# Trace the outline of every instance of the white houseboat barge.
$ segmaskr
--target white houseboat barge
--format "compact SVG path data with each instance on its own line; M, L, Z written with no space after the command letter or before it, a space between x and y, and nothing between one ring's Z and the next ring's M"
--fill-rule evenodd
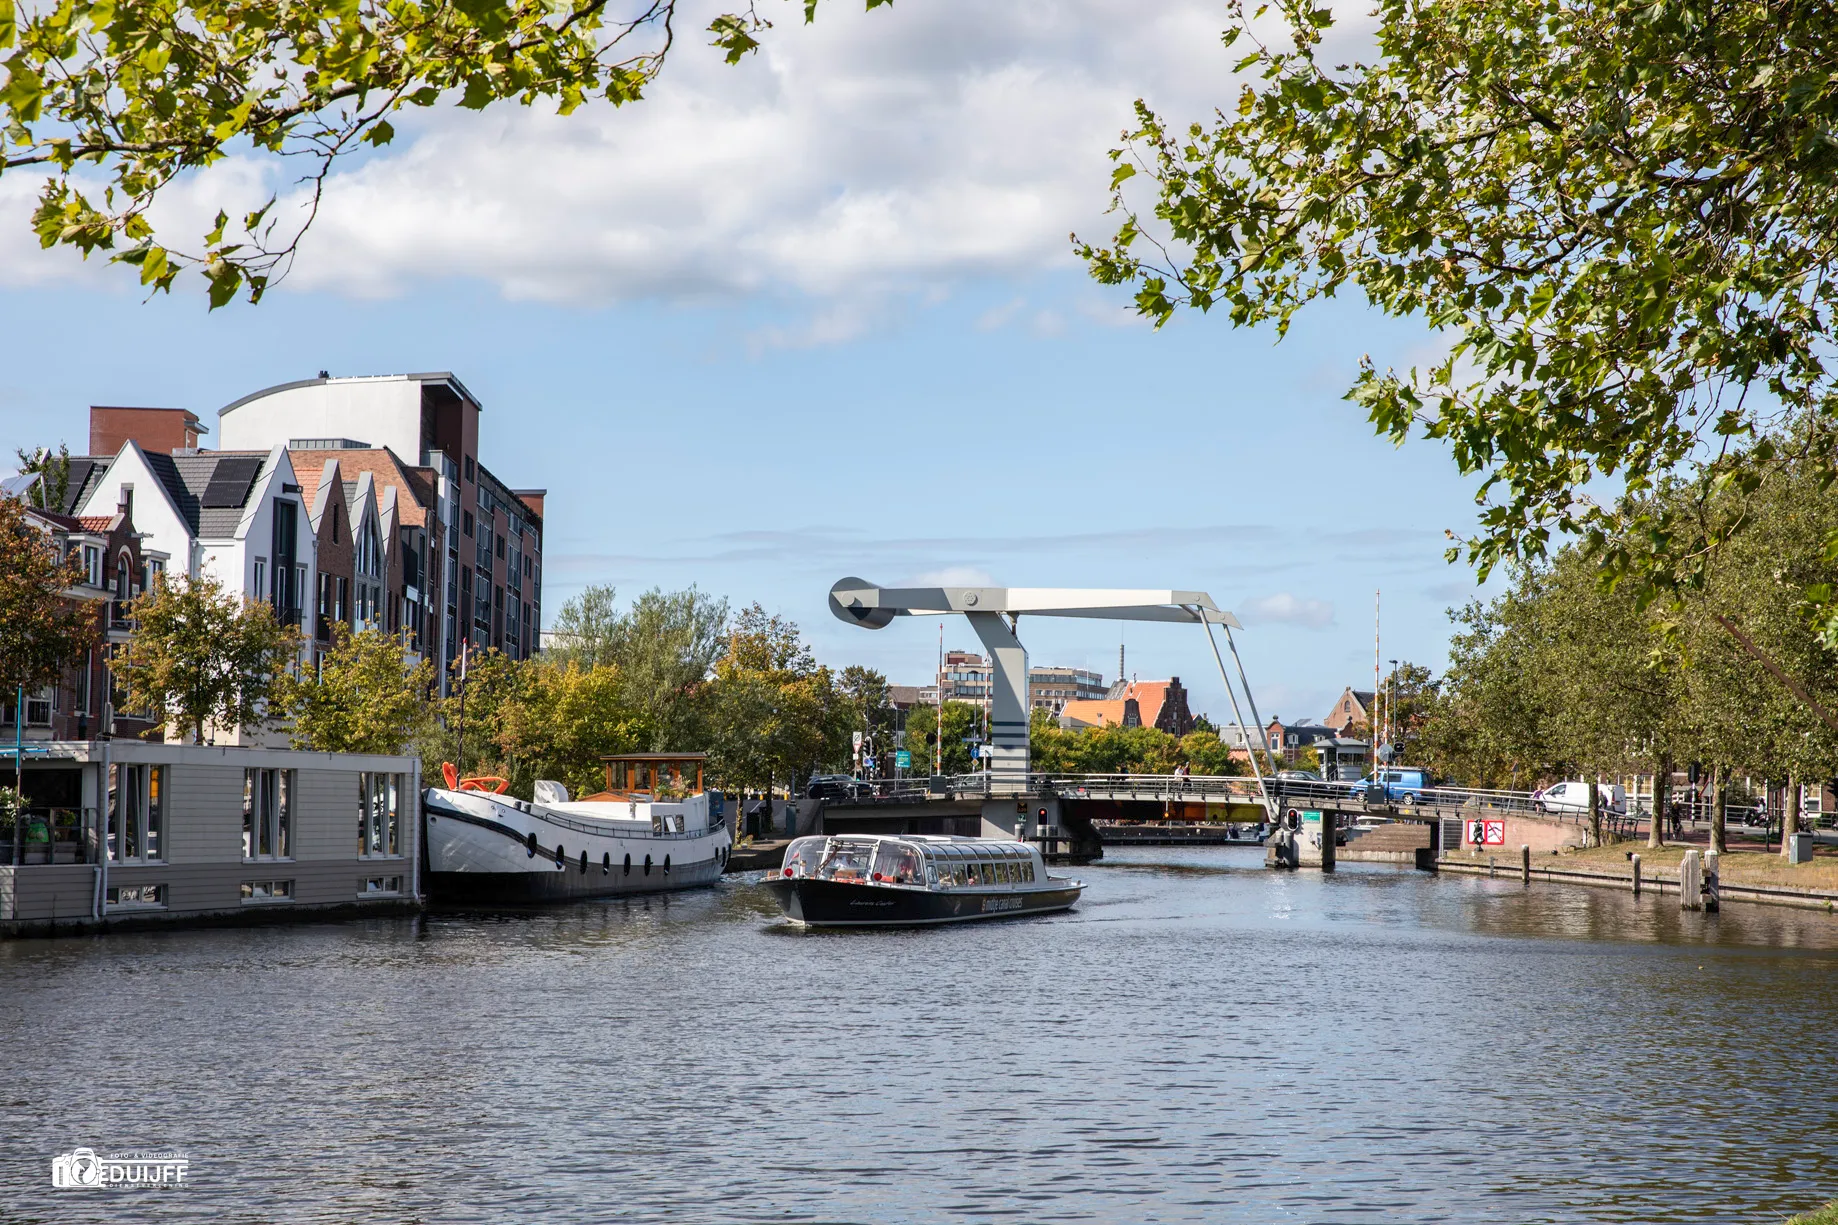
M447 786L430 788L424 797L429 901L437 906L525 903L683 890L713 883L724 868L731 842L721 792L703 790L703 753L639 753L605 756L607 789L572 801L562 784L539 780L529 801L506 794L504 779L446 777Z

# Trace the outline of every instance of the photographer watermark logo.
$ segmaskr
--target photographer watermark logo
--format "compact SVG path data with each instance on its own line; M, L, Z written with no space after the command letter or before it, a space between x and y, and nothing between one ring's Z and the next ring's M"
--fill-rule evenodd
M190 1159L178 1152L153 1153L140 1151L100 1154L88 1147L79 1147L70 1152L56 1155L52 1161L52 1185L60 1189L112 1189L183 1186Z

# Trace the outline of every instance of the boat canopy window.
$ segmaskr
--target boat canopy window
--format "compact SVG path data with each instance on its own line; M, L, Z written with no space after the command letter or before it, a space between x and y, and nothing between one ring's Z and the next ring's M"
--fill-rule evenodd
M919 855L914 847L903 843L883 842L879 848L873 870L881 879L897 884L914 884L923 880L923 870Z

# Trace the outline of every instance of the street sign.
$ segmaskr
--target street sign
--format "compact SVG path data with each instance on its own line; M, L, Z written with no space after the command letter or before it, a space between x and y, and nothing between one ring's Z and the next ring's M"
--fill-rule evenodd
M1505 821L1496 819L1477 819L1466 820L1465 838L1470 845L1485 846L1505 844Z
M864 733L858 730L853 733L853 747L858 754L862 747L864 739Z
M895 762L896 768L903 769L909 769L912 765L912 759L910 751L903 749L895 751Z

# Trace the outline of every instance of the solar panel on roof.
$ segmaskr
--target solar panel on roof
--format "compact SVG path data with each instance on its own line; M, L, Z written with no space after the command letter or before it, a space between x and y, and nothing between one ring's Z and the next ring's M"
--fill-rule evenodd
M226 457L218 462L213 470L211 478L200 499L200 506L204 508L233 508L241 506L246 498L250 487L262 465L262 457Z

